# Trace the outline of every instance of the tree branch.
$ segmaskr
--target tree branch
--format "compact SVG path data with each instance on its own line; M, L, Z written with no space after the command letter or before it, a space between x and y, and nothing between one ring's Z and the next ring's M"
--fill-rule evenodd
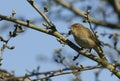
M92 66L82 67L75 67L65 68L63 69L61 68L57 70L49 71L45 72L41 72L25 75L27 76L15 77L17 76L12 77L14 76L4 79L7 80L11 80L18 79L22 79L32 77L41 75L45 75L45 77L41 77L33 80L31 81L42 80L47 79L53 77L61 75L72 74L73 74L83 71L91 70L100 68L104 68L100 65L96 66Z
M46 33L49 33L49 30L41 28L42 27L37 26L27 22L28 21L25 22L14 18L10 16L9 18L9 16L5 16L1 14L0 15L1 20L5 20L19 24L23 26L25 26L33 29L39 31Z
M63 6L73 12L78 15L86 18L86 17L85 13L87 13L83 11L74 7L69 3L65 1L61 0L55 0L55 2ZM103 25L101 26L106 27L114 29L120 29L120 24L113 24L103 21L98 20L93 18L94 17L89 16L91 22L94 23L98 25Z
M42 16L51 28L53 31L56 31L55 25L51 22L45 14L38 8L36 4L35 5L33 0L27 0L36 11Z
M118 0L107 0L111 5L114 9L114 10L117 14L120 22L120 1Z

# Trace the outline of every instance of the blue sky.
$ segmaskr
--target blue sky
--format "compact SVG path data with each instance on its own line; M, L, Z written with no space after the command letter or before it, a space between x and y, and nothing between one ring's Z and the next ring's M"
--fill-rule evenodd
M12 39L9 43L10 46L14 45L15 47L15 49L14 50L10 50L6 49L5 53L4 51L3 61L3 65L0 67L7 70L10 72L14 70L17 75L24 75L24 74L26 71L26 69L30 71L31 71L37 67L38 66L42 67L41 68L41 71L48 71L61 68L62 67L63 67L62 65L55 63L54 64L52 59L54 50L54 49L62 47L60 43L56 40L56 38L34 30L32 29L28 29L25 33L20 35L15 38ZM1 0L0 3L0 14L3 14L9 16L11 15L12 10L15 10L17 14L16 13L15 17L19 16L23 16L27 19L28 18L31 20L37 17L41 17L31 6L26 0L11 0L9 1L5 0ZM108 70L104 70L104 72L99 76L104 78L101 80L110 81L117 81L117 77L116 79L115 76L111 76L110 72ZM84 75L82 77L83 81L90 81L88 80L94 81L94 75L92 75L92 72L94 71L87 71L89 72L85 72L81 73ZM64 32L66 32L68 31L68 27L67 27L66 23L61 23L56 21L56 23L54 20L55 24L55 25L59 26L58 29L59 30L61 31L64 30ZM66 75L64 75L62 76L55 77L54 76L53 81L59 81L61 80L64 81L69 81L70 78L74 76L73 75L67 76L69 78L66 78ZM92 63L93 62L93 65L97 64L92 61L91 60L87 61L89 60L81 62L81 64L88 65ZM67 46L63 47L64 48L68 50L66 51L73 53L73 50ZM38 61L35 59L39 56L41 57L39 58L43 58L45 57L47 59L43 59L39 61ZM5 32L0 34L6 36L8 35L8 31ZM65 28L64 29L61 29L61 26L65 26ZM61 79L59 80L59 77ZM3 20L2 22L4 22ZM9 29L11 29L10 27Z

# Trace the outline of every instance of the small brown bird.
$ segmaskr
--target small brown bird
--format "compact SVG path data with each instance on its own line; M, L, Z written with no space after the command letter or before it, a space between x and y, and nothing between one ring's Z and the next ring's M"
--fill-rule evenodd
M103 52L100 45L102 44L100 42L95 35L87 28L82 25L82 24L77 23L72 25L71 24L70 30L73 35L74 38L77 44L83 48L87 48L92 49L92 48L98 53L101 58L103 57Z

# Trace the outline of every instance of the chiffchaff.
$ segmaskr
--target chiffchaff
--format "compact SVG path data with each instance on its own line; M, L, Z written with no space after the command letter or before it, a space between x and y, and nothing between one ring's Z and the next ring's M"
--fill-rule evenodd
M73 35L74 38L77 44L83 48L86 48L93 49L98 53L101 58L103 57L103 52L100 45L101 45L98 39L97 40L97 36L95 36L95 34L91 32L88 28L85 27L81 24L78 23L71 25L70 30Z

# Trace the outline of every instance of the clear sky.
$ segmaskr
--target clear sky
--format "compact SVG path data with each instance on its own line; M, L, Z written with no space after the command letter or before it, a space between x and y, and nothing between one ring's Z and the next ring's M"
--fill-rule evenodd
M15 38L12 39L9 43L10 46L15 46L15 49L13 50L9 50L7 49L4 53L3 60L3 64L0 68L6 69L6 70L10 72L14 70L17 75L24 75L26 71L26 69L30 71L32 71L34 68L35 70L38 65L39 67L40 65L42 73L44 71L48 71L56 69L56 70L64 66L61 65L56 63L54 63L52 58L53 56L54 49L62 47L60 43L56 40L56 38L45 34L31 29L27 29L26 32L20 35ZM27 20L28 18L31 20L38 17L42 18L41 17L31 6L26 0L1 0L0 3L0 14L3 14L9 16L11 15L12 10L15 10L17 14L16 13L15 17L20 16L22 16L26 18ZM111 73L107 70L102 70L104 71L100 76L100 80L102 76L102 81L117 81L117 77L116 79L115 76L111 76ZM92 72L94 71L90 71L86 72L82 72L83 76L82 77L83 81L94 81L94 75L92 75ZM60 23L54 20L55 24L55 25L59 26L58 29L58 30L66 32L68 31L68 27L67 27L66 23ZM69 79L73 77L73 75L67 76L69 78L66 78L66 75L62 75L64 76L60 76L52 78L53 80L54 81L61 81L59 80L65 81L69 81ZM89 65L93 62L93 65L97 64L95 63L91 60L87 61L89 60L81 62L81 64L88 65ZM67 46L63 47L68 50L66 51L69 52L73 52L73 50ZM7 36L9 32L7 31L3 32L5 33L0 33L0 35L2 35ZM65 26L64 29L63 29L61 30L61 26ZM35 59L40 58L42 59L38 61ZM9 29L11 29L12 26L10 26ZM5 21L0 21L3 22Z

